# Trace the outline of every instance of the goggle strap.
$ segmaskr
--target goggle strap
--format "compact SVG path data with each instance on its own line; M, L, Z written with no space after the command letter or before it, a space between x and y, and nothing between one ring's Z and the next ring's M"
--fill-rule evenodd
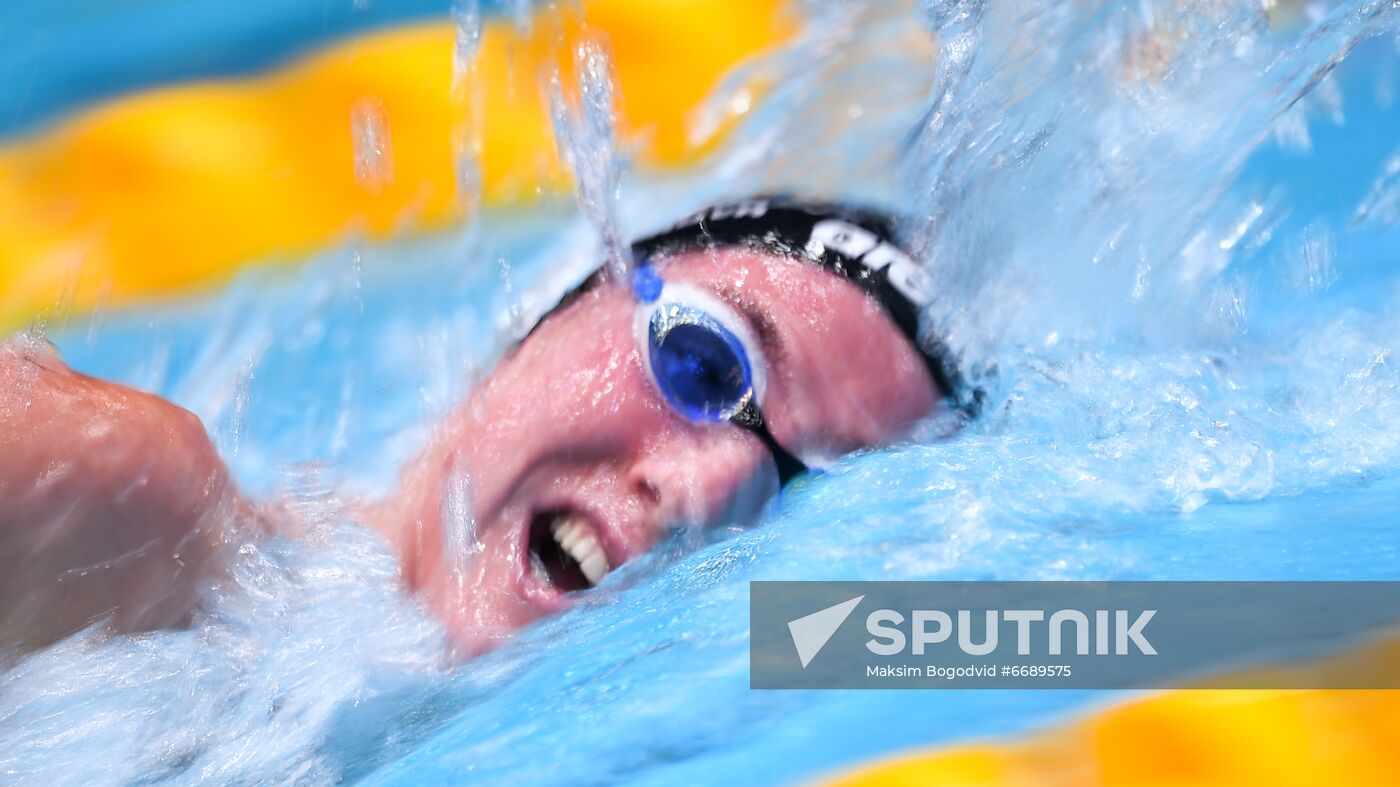
M777 470L780 487L786 487L793 478L807 471L807 466L779 443L768 428L756 404L750 399L739 413L731 419L732 423L738 425L756 435L768 450L774 461Z

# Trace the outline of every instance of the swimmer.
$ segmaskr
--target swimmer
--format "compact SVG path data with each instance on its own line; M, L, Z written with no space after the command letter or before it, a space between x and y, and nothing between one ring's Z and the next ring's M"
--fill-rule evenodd
M441 620L463 655L483 653L532 620L557 612L627 561L644 553L675 528L746 522L793 477L858 448L889 443L931 413L957 413L960 385L942 356L917 342L918 315L929 296L921 271L893 242L889 220L871 212L780 198L757 198L713 206L634 246L634 280L615 283L599 272L561 301L437 427L388 497L357 509L400 559L404 586ZM200 587L217 578L233 547L276 529L273 515L241 498L197 418L167 401L71 371L45 341L22 338L0 347L0 652L39 648L102 618L120 633L179 626L194 614ZM453 501L470 509L474 541L455 551L451 534Z

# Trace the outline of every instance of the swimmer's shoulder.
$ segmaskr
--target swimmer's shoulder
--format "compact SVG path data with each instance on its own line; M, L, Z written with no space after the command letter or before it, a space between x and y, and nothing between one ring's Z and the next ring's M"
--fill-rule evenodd
M123 631L168 627L184 621L197 603L198 588L225 559L228 546L236 541L247 505L241 500L198 417L156 396L71 371L47 343L23 337L0 345L0 564L0 649L38 647L104 618Z

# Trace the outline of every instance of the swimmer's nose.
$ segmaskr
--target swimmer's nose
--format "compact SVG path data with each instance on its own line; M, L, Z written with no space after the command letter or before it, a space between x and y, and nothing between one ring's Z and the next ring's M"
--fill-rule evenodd
M738 429L699 429L699 436L676 437L656 445L630 468L629 481L635 493L649 505L655 506L660 525L668 527L707 527L750 522L778 490L777 476L761 443Z

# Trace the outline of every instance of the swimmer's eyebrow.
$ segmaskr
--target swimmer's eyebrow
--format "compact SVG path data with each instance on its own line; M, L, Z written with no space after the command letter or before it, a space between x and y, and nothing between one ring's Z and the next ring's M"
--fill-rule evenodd
M772 318L762 309L751 302L751 300L740 296L738 292L727 287L717 287L716 292L726 303L740 312L758 337L766 361L770 368L776 367L785 357L785 349L780 335Z

